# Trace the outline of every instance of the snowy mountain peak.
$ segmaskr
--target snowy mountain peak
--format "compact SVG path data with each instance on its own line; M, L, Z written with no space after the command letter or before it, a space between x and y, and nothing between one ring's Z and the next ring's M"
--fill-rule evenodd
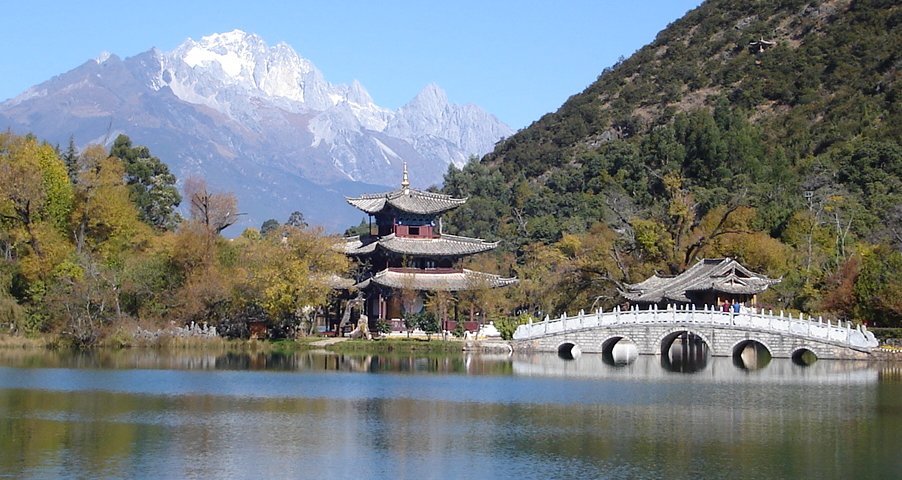
M274 97L296 103L289 110L300 111L306 107L320 109L333 105L334 101L328 97L328 88L320 72L309 62L284 43L269 47L261 37L238 30L203 36L199 42L189 39L170 52L163 55L162 83L168 84L176 95L185 101L207 105L225 113L232 113L236 102L241 104L241 97Z
M107 51L103 51L94 59L97 64L101 64L108 60L113 55L109 52Z
M445 91L435 83L430 83L421 90L410 103L413 104L425 104L439 106L445 106L449 104L449 100Z
M179 176L202 174L211 182L240 193L242 203L274 219L303 205L321 204L357 182L395 186L405 163L412 169L418 188L440 183L449 163L460 166L470 158L490 151L498 138L513 133L502 122L473 105L455 106L438 84L427 84L410 102L396 110L379 107L359 80L346 84L331 84L311 62L304 59L285 42L269 46L260 36L235 30L187 40L167 53L154 48L124 60L106 54L32 88L12 100L0 104L0 128L11 126L64 144L72 135L81 143L110 139L110 126L159 153ZM337 222L332 204L310 217ZM349 221L357 221L356 211Z

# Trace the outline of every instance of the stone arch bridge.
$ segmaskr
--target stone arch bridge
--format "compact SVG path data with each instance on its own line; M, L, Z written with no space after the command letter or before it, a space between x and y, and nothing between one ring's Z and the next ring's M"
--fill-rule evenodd
M860 326L854 328L848 323L833 323L817 319L768 314L745 312L738 313L724 312L712 307L702 308L669 306L665 309L600 311L593 313L562 317L519 326L515 332L511 343L514 351L544 351L564 353L578 352L611 354L615 346L623 340L634 345L639 354L668 355L675 342L694 341L696 346L713 356L736 356L751 345L766 350L772 358L796 358L809 353L820 359L866 359L878 344L873 334ZM685 343L692 349L693 343Z

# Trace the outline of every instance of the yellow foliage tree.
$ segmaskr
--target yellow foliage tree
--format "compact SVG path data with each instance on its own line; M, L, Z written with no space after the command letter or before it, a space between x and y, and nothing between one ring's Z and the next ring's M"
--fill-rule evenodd
M246 263L248 267L248 279L252 288L259 296L260 303L268 314L277 319L288 315L301 316L304 307L324 305L332 292L331 281L335 276L346 274L349 268L348 258L331 247L336 241L316 230L312 231L290 226L282 226L280 234L268 236L250 243L246 253Z

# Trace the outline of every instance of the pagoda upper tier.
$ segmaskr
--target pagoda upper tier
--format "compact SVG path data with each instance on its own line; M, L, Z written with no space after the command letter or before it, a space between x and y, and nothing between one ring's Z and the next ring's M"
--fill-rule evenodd
M348 197L347 200L349 204L371 215L377 215L393 208L398 211L412 214L434 216L462 205L466 202L467 198L455 198L449 195L418 190L410 188L407 169L405 163L401 188L388 192L362 195L358 197Z
M391 207L400 211L414 214L427 215L436 215L457 207L465 203L467 199L455 198L449 195L415 190L408 187L388 192L372 194L365 194L358 197L346 198L349 204L371 215L376 215Z

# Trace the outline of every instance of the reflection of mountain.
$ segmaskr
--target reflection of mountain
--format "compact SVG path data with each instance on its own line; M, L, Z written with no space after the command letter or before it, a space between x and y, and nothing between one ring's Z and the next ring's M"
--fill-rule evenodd
M663 367L659 356L640 355L633 364L615 366L605 362L601 354L584 354L575 360L565 360L551 354L526 356L513 356L513 373L518 376L536 376L667 382L739 383L792 384L869 384L878 382L878 370L869 367L867 362L835 361L818 361L809 366L800 366L787 359L773 359L764 367L753 371L734 365L733 359L725 357L712 357L705 359L705 368L691 369L691 374L683 374L671 371Z
M146 145L182 179L191 174L202 174L214 188L236 192L243 211L250 213L244 223L257 226L267 218L285 219L292 210L301 210L309 220L337 229L359 222L359 216L341 198L398 183L403 162L408 162L414 184L424 187L440 183L449 164L462 165L471 156L490 152L495 142L513 132L493 116L473 105L455 106L437 85L428 85L406 105L394 111L376 105L361 84L331 85L314 65L283 43L270 47L258 36L235 31L187 41L169 53L154 49L124 60L109 54L53 78L0 105L0 128L11 128L18 133L30 133L64 146L72 136L78 145L111 142L119 132L129 135L136 144Z

